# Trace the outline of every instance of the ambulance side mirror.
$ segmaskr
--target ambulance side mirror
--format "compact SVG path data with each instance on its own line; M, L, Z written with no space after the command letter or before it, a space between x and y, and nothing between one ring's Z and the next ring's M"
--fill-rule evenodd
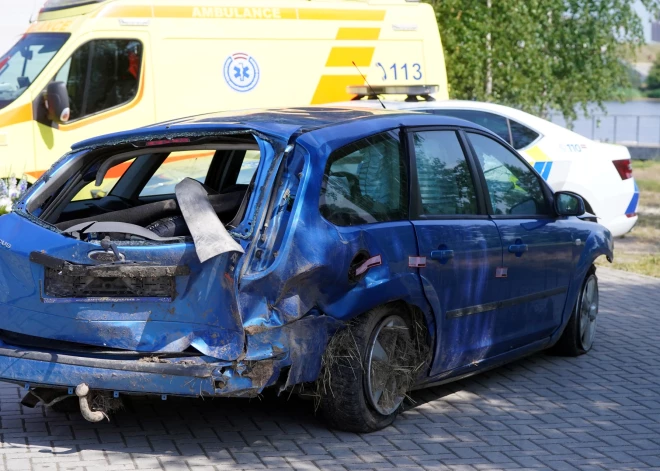
M65 123L70 120L70 106L68 93L64 82L52 82L48 84L44 101L45 106L48 113L48 119L60 124Z

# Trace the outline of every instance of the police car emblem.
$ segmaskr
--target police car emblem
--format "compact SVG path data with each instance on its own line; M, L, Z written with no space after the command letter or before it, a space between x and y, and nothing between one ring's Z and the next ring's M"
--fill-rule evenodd
M247 53L234 53L227 58L224 64L224 77L227 84L234 90L240 92L247 92L252 90L258 83L260 76L259 68L255 59Z

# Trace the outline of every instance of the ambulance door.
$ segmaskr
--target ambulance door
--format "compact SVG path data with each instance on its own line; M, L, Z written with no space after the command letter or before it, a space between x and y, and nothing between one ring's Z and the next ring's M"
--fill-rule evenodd
M65 83L70 100L70 120L60 124L49 121L44 104L38 107L35 123L36 176L47 169L76 142L103 134L120 131L150 124L155 121L153 90L153 79L150 75L149 36L146 32L115 33L110 32L102 37L88 37L82 40L79 45L63 63L51 80Z

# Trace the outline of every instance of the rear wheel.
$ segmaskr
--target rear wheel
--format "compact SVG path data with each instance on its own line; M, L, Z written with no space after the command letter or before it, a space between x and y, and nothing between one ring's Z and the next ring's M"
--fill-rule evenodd
M425 356L417 341L416 326L411 325L411 318L405 305L393 304L377 308L352 321L347 328L335 334L326 351L323 372L319 380L320 406L326 420L331 427L352 432L369 432L381 429L391 424L399 413L407 393L413 384L424 362Z
M586 353L592 348L595 337L599 303L598 281L595 272L595 267L591 267L584 281L570 320L558 342L553 348L553 353L568 356L577 356Z

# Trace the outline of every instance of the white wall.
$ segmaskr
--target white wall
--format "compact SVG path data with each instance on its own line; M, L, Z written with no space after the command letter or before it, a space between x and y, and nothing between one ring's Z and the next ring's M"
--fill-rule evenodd
M35 18L38 11L44 4L46 0L0 0L0 56L4 54L28 28L31 16L34 14Z

